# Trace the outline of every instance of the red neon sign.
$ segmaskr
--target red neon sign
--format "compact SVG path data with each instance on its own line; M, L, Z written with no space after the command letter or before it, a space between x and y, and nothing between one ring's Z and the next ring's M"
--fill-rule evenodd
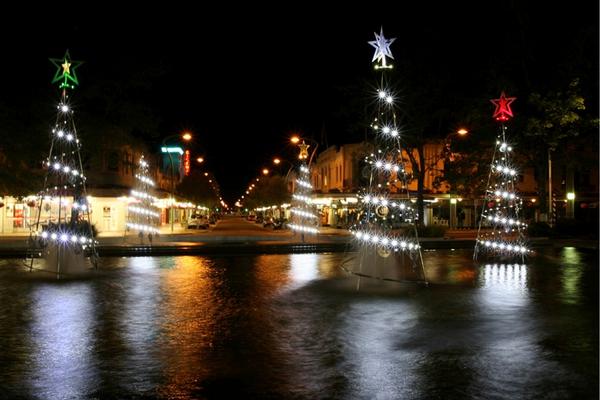
M190 152L189 150L185 150L184 155L184 172L185 176L188 176L190 172L191 165L190 158Z

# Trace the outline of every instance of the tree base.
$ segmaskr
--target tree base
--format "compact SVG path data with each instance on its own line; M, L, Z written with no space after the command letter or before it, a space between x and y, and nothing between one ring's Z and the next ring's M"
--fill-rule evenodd
M344 269L348 272L358 276L368 278L386 281L407 282L426 282L424 275L420 257L418 252L395 252L371 246L360 246L355 257L344 265Z
M42 252L42 257L43 261L39 269L55 274L59 277L72 275L73 276L87 274L93 269L81 247L77 247L54 243L49 243Z

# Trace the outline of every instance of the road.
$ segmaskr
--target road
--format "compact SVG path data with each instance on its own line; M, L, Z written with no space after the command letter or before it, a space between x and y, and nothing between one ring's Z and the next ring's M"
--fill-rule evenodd
M245 218L234 216L224 216L212 230L213 234L218 235L234 235L238 236L271 235L273 234L286 236L284 231L278 230L274 230L270 227L264 228L262 223L251 222L246 220Z

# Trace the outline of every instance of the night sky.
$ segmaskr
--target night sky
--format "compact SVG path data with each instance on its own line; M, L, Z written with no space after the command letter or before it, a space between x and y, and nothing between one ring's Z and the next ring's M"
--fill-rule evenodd
M90 10L68 18L58 3L54 12L35 19L18 12L0 28L6 45L2 69L5 85L2 95L5 105L15 98L21 104L32 96L43 96L50 101L55 93L49 83L54 71L47 58L60 58L68 47L74 60L86 60L78 71L82 93L94 79L128 80L132 75L147 71L151 78L159 70L159 77L151 83L151 95L139 100L148 102L161 119L159 129L164 137L187 129L195 135L194 149L206 158L206 168L215 173L227 202L232 204L252 178L276 155L292 158L288 137L296 132L320 140L324 129L329 145L359 141L361 136L345 131L338 112L344 102L343 87L360 85L373 77L370 67L373 50L367 43L382 25L387 38L397 37L391 48L397 61L406 58L438 65L469 91L481 91L482 102L496 95L488 87L478 86L491 63L505 64L517 83L522 73L516 60L526 51L534 67L527 72L533 82L551 78L553 59L564 55L575 31L586 27L597 34L598 5L588 1L573 2L556 9L547 2L466 2L460 7L454 2L443 2L444 6L427 3L417 7L396 1L391 8L383 3L370 2L354 8L344 5L308 8L300 2L286 3L285 8L227 5L206 7L198 2L195 9L163 4L164 9L114 10ZM597 52L589 55L591 62L597 62Z

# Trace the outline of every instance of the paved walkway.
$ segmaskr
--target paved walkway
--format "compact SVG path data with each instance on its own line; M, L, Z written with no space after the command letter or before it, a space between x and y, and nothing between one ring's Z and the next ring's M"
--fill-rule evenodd
M281 250L292 251L297 247L319 249L326 251L344 247L351 242L352 237L347 230L321 226L319 235L305 234L303 242L301 235L290 230L274 230L261 224L248 221L241 217L227 216L208 229L187 229L175 225L172 233L169 225L161 227L160 234L153 239L152 246L161 248L169 254L179 251L200 252L215 251L218 247L235 251L251 247L258 251L277 248ZM423 248L473 248L476 230L448 230L444 238L420 238ZM142 243L136 234L123 235L123 231L98 234L98 248L118 252L131 248L140 249L140 245L146 247L150 244L146 237ZM570 246L594 249L598 249L598 240L533 238L529 240L532 246L550 246L559 247ZM8 255L11 251L22 251L27 248L28 233L17 235L0 235L0 250Z

